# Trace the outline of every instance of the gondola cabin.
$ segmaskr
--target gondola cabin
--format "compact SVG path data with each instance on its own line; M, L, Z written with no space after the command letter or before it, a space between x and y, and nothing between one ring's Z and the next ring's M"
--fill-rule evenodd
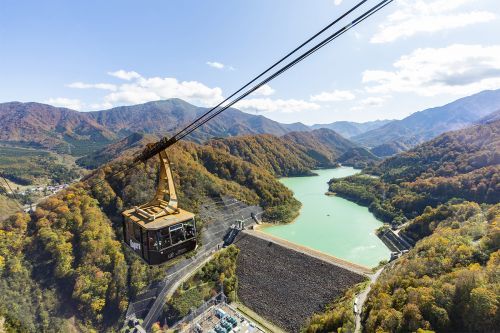
M148 203L122 212L123 217L124 241L131 248L149 264L154 265L159 264L196 248L196 234L195 215L177 207L177 198L169 164L165 151L160 154L160 176L155 198Z

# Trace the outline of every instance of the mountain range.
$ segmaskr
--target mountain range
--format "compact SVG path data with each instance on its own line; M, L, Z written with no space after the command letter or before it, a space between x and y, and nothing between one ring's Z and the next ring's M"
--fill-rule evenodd
M316 124L311 126L312 129L316 129L325 128L330 129L338 133L346 138L350 138L352 137L380 127L386 125L394 120L376 120L362 123L345 121L337 121L332 123L326 124Z
M197 107L178 98L135 105L118 107L107 110L88 112L81 112L33 102L28 103L12 102L0 104L0 143L5 144L39 147L77 156L87 155L134 133L142 133L160 136L172 134L208 110L207 108ZM327 135L323 140L333 140L337 145L352 148L358 146L371 148L372 153L380 157L390 156L433 138L447 131L459 129L477 123L490 121L499 117L500 103L500 90L482 92L453 102L446 105L417 112L401 120L381 120L363 123L341 121L328 124L319 124L308 126L301 123L283 124L260 115L254 115L230 108L187 137L188 140L200 143L215 137L231 137L245 135L268 134L276 136L285 136L292 141L300 138L302 132L313 132L312 137ZM312 141L308 146L316 150L322 150L321 146ZM302 139L301 145L308 145L309 137ZM344 150L335 152L336 157L343 154Z
M207 111L207 108L197 107L179 99L171 99L136 105L119 107L107 110L91 112L80 112L64 108L54 107L46 104L13 102L0 104L0 124L1 128L0 141L4 143L41 147L78 156L84 155L136 132L161 135L168 135L179 129ZM188 137L191 141L200 142L213 137L222 137L252 134L264 134L283 135L292 131L306 131L310 129L301 123L289 124L283 124L269 119L263 116L253 115L234 109L229 109Z
M409 148L438 136L443 133L448 131L462 129L479 121L493 112L500 110L500 90L494 90L490 91L484 91L474 95L462 98L453 102L440 107L431 108L426 110L414 113L407 117L401 120L396 120L377 128L355 136L350 139L366 147L376 147L382 144L386 144L396 142Z

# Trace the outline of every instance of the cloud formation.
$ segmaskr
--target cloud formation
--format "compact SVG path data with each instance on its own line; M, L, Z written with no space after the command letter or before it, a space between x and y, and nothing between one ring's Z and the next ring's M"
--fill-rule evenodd
M74 82L67 85L67 86L71 88L82 89L98 89L105 90L116 91L117 87L113 84L103 83L90 84L81 82Z
M347 90L333 90L335 91L327 92L322 92L318 94L310 96L310 100L314 102L331 102L344 101L353 100L356 96L351 92Z
M218 69L224 69L225 67L225 65L224 64L219 62L215 62L207 61L206 64L211 67Z
M51 98L45 101L44 102L44 103L59 107L63 107L75 110L81 110L83 105L81 101L77 99L72 99L60 97L56 98Z
M398 9L388 16L387 22L380 25L378 31L371 39L371 43L386 43L393 42L402 38L407 38L420 33L430 33L463 27L478 23L487 22L495 19L495 14L487 11L458 11L459 8L466 4L475 2L472 0L402 0L398 2Z
M371 93L412 92L422 96L435 96L441 94L450 94L461 95L472 94L487 89L495 89L500 87L500 45L488 46L455 44L444 48L431 48L417 49L410 54L403 56L393 64L394 70L390 71L380 70L373 70L365 71L362 76L363 83L367 84L366 90Z
M270 85L266 84L262 86L257 90L250 95L255 96L269 96L274 94L275 92L275 91Z
M117 70L119 71L109 72L108 71L108 75L110 75L120 79L129 81L133 79L136 79L142 77L137 72L133 71Z
M197 81L179 81L175 78L161 77L143 78L141 77L132 83L120 85L117 91L105 96L104 101L113 105L126 104L137 104L157 100L173 98L179 98L198 105L209 106L217 103L222 100L222 91L219 87L211 88Z
M115 106L145 103L151 101L173 98L180 98L196 105L209 106L214 105L223 100L222 91L219 87L211 88L197 81L179 81L175 78L163 77L154 77L148 78L142 77L139 73L132 71L119 70L119 71L107 73L110 75L130 82L120 84L116 85L105 83L92 84L79 82L75 82L67 85L72 88L85 89L102 89L111 91L109 94L105 95L102 102L91 104L89 108L94 109L109 108Z
M312 110L316 110L320 108L319 104L308 102L303 100L291 99L281 99L259 98L249 99L243 100L237 103L235 107L245 111L261 112L270 113L276 112L289 113L305 111Z
M368 108L375 108L383 106L387 100L391 98L393 96L386 95L384 96L374 96L368 97L359 101L356 105L351 108L352 111L357 111L362 110Z

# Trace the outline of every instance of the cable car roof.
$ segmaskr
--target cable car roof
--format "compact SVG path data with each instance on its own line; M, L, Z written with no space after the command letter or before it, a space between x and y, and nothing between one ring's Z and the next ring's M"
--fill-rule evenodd
M123 215L135 223L148 230L158 230L180 223L188 221L194 218L194 214L185 210L179 209L179 213L161 216L153 220L148 221L145 217L135 210L135 208L133 208L123 212ZM158 213L162 208L158 206L152 206L147 208L148 210L152 210L152 213Z

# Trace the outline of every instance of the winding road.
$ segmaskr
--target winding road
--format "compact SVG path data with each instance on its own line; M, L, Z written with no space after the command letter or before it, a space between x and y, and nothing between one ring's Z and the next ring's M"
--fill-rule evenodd
M361 333L362 329L361 320L361 313L364 304L371 289L371 286L375 283L379 276L381 274L385 267L382 267L373 274L369 276L371 281L370 282L370 283L365 290L357 295L357 305L358 311L355 315L355 333Z

